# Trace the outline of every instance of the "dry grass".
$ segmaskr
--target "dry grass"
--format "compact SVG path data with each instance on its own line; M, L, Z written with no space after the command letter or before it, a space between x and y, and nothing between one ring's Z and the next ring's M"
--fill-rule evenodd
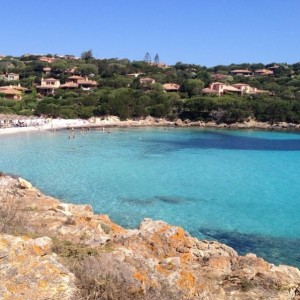
M81 300L176 300L183 299L181 294L162 283L155 288L152 288L144 286L134 278L134 269L130 264L119 260L113 253L105 253L101 252L96 256L87 257L73 266L71 269L77 277L78 282L79 292L76 299Z
M96 256L86 258L73 266L73 271L78 279L78 283L80 290L78 297L81 299L91 300L102 299L109 300L134 299L129 297L132 293L129 289L133 287L135 283L133 277L133 275L126 264L115 260L112 254L104 253L100 253Z
M17 190L7 190L3 188L0 191L0 232L3 233L15 235L19 234L23 234L27 232L27 225L26 214L20 209L20 205L21 201Z

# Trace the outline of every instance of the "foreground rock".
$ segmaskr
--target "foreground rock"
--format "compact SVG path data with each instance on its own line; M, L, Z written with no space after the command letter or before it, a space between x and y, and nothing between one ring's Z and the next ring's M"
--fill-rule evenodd
M66 240L96 249L101 256L87 258L83 270L88 268L88 275L96 276L106 268L117 280L122 279L122 287L126 283L129 292L139 297L131 299L202 299L206 300L231 299L300 299L300 270L287 266L275 266L252 254L240 256L231 248L215 241L201 241L192 237L180 227L172 226L164 222L145 219L137 230L127 230L115 224L105 215L95 215L89 205L75 205L62 203L56 199L43 195L26 181L2 175L0 179L1 195L0 200L3 208L14 199L26 222L21 228L28 233L38 235L43 238L34 239L1 235L0 263L6 266L0 270L0 295L10 295L11 299L55 299L57 290L64 293L59 299L68 299L74 291L74 283L72 275L61 265L57 262L56 257L50 250L51 238ZM25 272L25 257L31 257L27 263L27 272ZM31 296L33 284L35 295Z
M76 290L75 283L75 276L67 270L63 265L59 263L55 254L50 253L51 245L51 239L47 237L32 239L25 237L15 237L10 235L0 234L0 299L20 299L24 300L41 299L73 299Z

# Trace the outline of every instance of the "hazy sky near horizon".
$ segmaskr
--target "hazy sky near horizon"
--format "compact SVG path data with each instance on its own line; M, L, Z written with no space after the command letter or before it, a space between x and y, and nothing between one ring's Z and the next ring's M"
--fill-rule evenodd
M264 63L279 62L295 63L300 61L300 0L154 0L150 1L140 0L57 0L47 1L25 0L0 1L0 54L11 55L21 55L25 53L46 54L72 54L79 56L85 50L92 49L95 57L100 58L128 58L132 60L143 60L145 53L149 52L153 59L157 52L161 61L171 65L179 61L186 63L193 63L208 66L223 64L249 62L253 63L260 62Z

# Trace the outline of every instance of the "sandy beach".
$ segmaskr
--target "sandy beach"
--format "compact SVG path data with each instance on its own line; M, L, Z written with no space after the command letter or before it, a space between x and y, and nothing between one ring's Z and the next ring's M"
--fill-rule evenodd
M12 134L16 133L29 132L36 132L50 130L57 130L72 127L84 127L89 126L89 122L85 120L75 119L63 120L65 119L53 119L53 120L46 122L47 121L39 123L41 124L32 125L21 127L13 127L1 128L0 131L0 135Z
M128 127L151 126L174 126L175 122L171 122L164 119L157 119L149 117L145 119L137 120L128 120L122 121L117 117L113 116L109 116L104 118L97 118L93 117L88 120L76 119L50 119L40 120L40 122L34 125L28 124L28 126L22 127L14 127L0 128L0 135L12 134L26 132L54 131L62 129L73 128L87 128L116 127Z
M300 130L300 124L295 124L283 122L273 124L262 122L258 122L254 120L250 120L246 122L229 124L222 123L218 124L215 122L206 122L200 121L192 122L188 120L183 121L179 119L174 121L169 121L163 118L159 118L148 117L144 119L134 120L131 119L127 120L121 120L115 116L108 116L103 118L93 117L87 120L79 119L39 119L37 123L29 123L24 127L18 127L20 126L12 127L0 128L0 135L12 134L29 132L52 131L71 128L90 128L113 127L163 127L168 127L172 126L177 127L193 127L231 129L250 129L273 130Z

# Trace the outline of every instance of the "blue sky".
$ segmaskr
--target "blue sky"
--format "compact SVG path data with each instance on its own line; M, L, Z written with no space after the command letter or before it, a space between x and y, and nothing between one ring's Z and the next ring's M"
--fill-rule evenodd
M25 53L58 54L74 54L78 56L85 50L92 49L94 54L98 58L128 58L132 60L142 60L146 52L150 53L153 58L157 52L161 61L171 65L179 61L209 66L224 64L248 62L260 62L264 63L279 62L295 63L300 61L300 0L154 0L150 1L142 0L54 0L48 1L26 0L0 1L0 54L20 55Z

